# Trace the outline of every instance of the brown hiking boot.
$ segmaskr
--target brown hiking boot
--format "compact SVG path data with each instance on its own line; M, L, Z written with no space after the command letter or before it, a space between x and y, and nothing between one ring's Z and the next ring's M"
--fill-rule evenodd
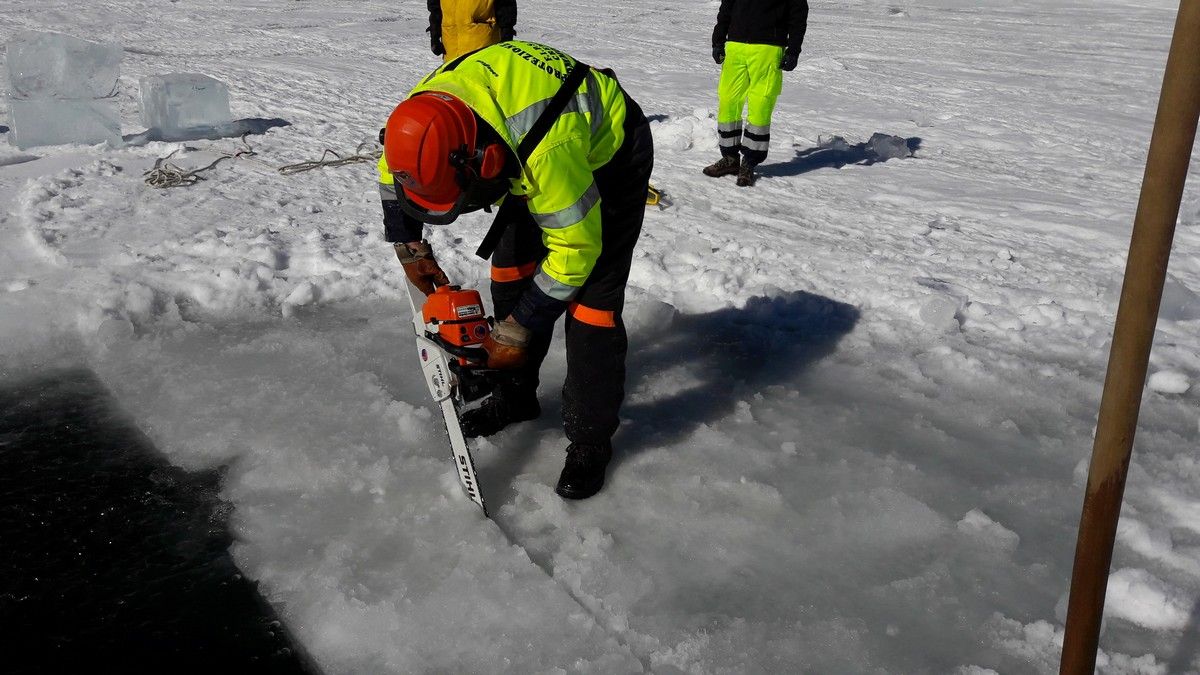
M738 156L723 156L720 160L704 168L703 173L710 177L718 177L735 174L739 172L740 160Z
M742 163L737 172L737 176L736 185L742 187L753 186L756 180L756 177L754 173L754 165L749 163Z

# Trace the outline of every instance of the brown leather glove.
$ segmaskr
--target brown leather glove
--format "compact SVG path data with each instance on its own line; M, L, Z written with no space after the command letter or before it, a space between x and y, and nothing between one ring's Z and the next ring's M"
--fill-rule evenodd
M406 275L411 283L427 296L433 293L436 287L449 284L448 278L434 258L430 245L425 241L393 244L398 259L402 264Z
M527 348L531 337L532 332L509 317L503 321L497 323L481 345L488 355L487 367L498 369L514 369L523 366L528 358Z

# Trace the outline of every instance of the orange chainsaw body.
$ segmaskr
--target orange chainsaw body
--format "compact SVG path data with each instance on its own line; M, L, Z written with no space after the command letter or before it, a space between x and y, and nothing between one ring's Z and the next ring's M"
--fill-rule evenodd
M456 286L441 286L428 296L422 308L424 324L436 326L438 336L447 343L459 347L471 347L481 344L490 332L490 325L484 311L483 303L478 292L472 289L462 289Z

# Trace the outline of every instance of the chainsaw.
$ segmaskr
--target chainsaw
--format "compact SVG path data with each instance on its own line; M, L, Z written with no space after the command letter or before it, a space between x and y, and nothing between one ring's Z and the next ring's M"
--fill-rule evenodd
M418 354L424 379L434 400L441 409L460 481L468 497L480 507L486 517L487 511L480 489L469 444L462 431L459 416L464 406L493 392L497 370L486 368L487 356L481 345L491 331L492 319L486 316L478 291L451 285L440 286L425 299L418 313L414 293L421 293L408 283L408 294L411 307Z

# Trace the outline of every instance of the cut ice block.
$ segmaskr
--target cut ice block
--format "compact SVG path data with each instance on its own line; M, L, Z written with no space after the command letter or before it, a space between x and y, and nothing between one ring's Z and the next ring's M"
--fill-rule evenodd
M55 100L35 101L9 99L10 119L10 137L13 144L22 149L43 145L74 143L91 144L109 142L115 145L120 143L120 117L116 98L89 100Z
M140 81L141 113L142 121L148 128L170 133L178 132L190 128L215 126L231 122L228 88L222 82L205 75L189 73L174 73L144 77Z
M35 100L58 99L90 99L111 97L116 92L123 49L119 44L90 42L59 33L23 31L16 34L6 45L6 61L11 98Z

